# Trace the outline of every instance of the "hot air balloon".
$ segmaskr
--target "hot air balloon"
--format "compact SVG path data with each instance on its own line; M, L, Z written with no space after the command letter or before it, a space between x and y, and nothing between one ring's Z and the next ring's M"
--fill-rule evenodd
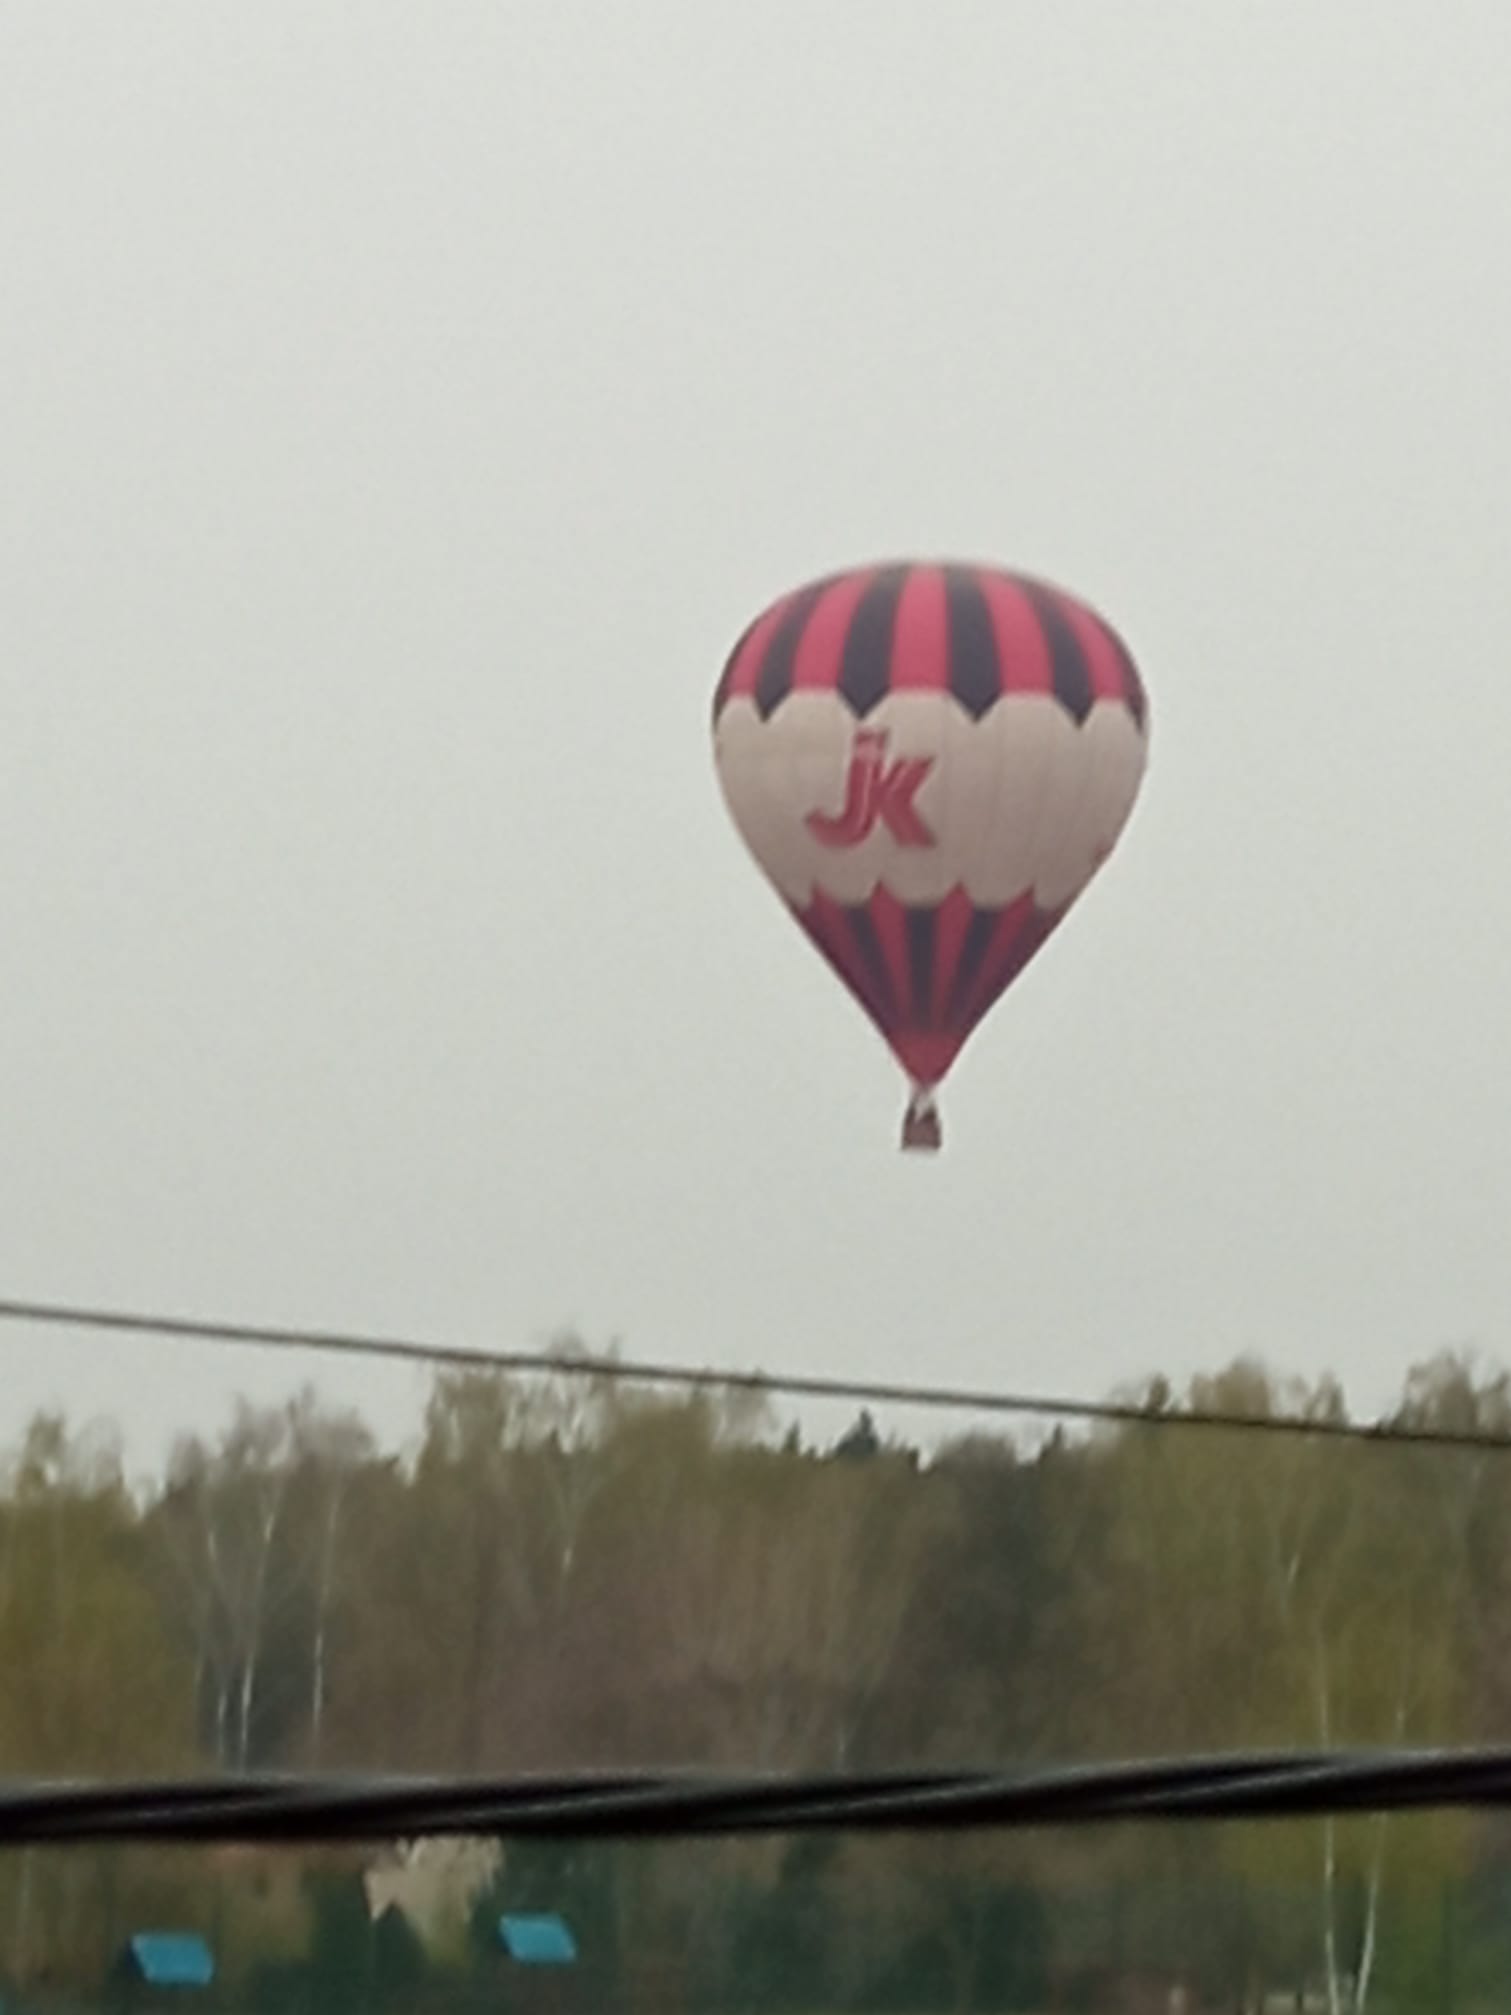
M1015 573L967 564L898 564L840 572L791 592L756 617L730 653L715 693L712 734L718 778L736 828L796 919L881 1032L912 1084L903 1127L904 1148L937 1148L941 1135L936 1092L973 1029L1049 938L1111 852L1131 812L1145 768L1149 723L1145 691L1127 648L1102 618L1063 590Z

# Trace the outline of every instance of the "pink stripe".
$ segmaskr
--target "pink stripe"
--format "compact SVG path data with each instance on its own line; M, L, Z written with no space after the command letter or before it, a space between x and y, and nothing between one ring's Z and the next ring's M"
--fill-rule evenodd
M855 945L851 931L839 905L820 889L815 889L812 902L806 909L794 907L794 913L808 936L861 1007L884 1035L888 1034L884 1016L864 960Z
M932 999L930 1006L930 1020L937 1027L943 1022L950 993L954 986L961 950L975 908L963 887L957 884L939 905L937 914Z
M965 1003L959 1025L962 1036L975 1027L1011 981L1024 968L1048 936L1058 918L1036 909L1031 893L1026 892L1000 912L990 944Z
M867 906L885 959L901 1024L905 1026L917 1018L912 1003L904 907L886 886L878 885ZM889 1036L896 1031L888 1030Z
M1052 669L1047 643L1030 601L1013 581L999 574L983 571L976 577L986 600L994 632L1004 694L1019 692L1050 693L1053 689Z
M955 1036L925 1031L906 1031L892 1039L890 1046L910 1078L920 1084L937 1086L947 1074L962 1044Z
M1137 720L1146 724L1148 707L1147 696L1139 673L1131 653L1120 635L1104 619L1098 618L1100 625L1108 637L1110 647L1119 662L1122 675L1124 701Z
M1082 649L1091 679L1094 698L1098 701L1126 702L1126 687L1122 663L1110 637L1099 620L1081 604L1061 592L1056 598Z
M762 663L774 630L794 598L789 594L774 604L755 622L738 650L730 672L724 696L725 702L741 697L750 698L754 693Z
M949 636L945 578L941 569L922 565L907 572L895 615L889 675L891 690L944 690L949 683Z
M865 571L842 577L823 592L809 616L794 656L792 690L832 690L837 685L849 626L856 606L873 576Z

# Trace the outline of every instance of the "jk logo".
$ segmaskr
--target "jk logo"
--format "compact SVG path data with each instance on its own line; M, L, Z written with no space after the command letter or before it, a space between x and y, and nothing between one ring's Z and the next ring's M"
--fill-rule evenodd
M866 840L880 820L900 847L931 847L936 839L916 808L914 798L933 765L932 757L898 757L889 763L886 758L888 738L884 731L862 730L856 735L848 771L845 800L837 815L814 811L806 819L808 829L821 844L833 848L850 848Z

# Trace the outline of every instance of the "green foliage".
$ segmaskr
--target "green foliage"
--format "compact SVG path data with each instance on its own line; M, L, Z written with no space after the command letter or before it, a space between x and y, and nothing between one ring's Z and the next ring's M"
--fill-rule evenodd
M239 1408L217 1442L184 1442L156 1488L130 1494L111 1448L48 1416L33 1423L0 1487L0 1770L54 1774L252 1765L531 1771L642 1763L790 1770L1038 1760L1235 1746L1461 1741L1511 1730L1511 1460L1395 1446L1132 1426L1025 1446L978 1434L921 1459L864 1415L824 1453L749 1396L645 1394L610 1380L464 1373L437 1379L413 1462L381 1456L358 1422L303 1395L285 1408ZM511 1850L473 1909L472 1978L505 1907L563 1910L583 1945L571 1992L602 1999L639 1979L647 2000L748 2008L983 2009L1104 2004L1114 1981L1233 2005L1269 1990L1405 2009L1511 1989L1499 1841L1479 1822L1346 1824L993 1840ZM236 1990L257 2009L417 2007L468 1993L407 1908L372 1919L353 1866L312 1868L303 1898L252 1907L241 1870L212 1886L177 1863L52 1856L0 1861L0 1968L23 1993L41 1979L89 1981L133 1910L217 1922ZM1398 1421L1511 1434L1511 1379L1448 1356L1412 1373ZM1341 1418L1337 1386L1282 1381L1244 1360L1178 1394L1156 1378L1135 1401L1154 1420L1178 1405Z

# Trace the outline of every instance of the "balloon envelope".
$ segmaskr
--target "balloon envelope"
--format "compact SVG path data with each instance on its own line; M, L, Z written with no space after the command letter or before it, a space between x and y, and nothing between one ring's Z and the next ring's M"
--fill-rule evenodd
M932 1095L976 1025L1052 934L1112 850L1130 813L1144 773L1148 736L1147 696L1127 648L1101 617L1066 592L1020 575L971 565L909 564L857 569L806 585L773 604L750 625L727 660L715 695L713 729L717 773L735 825L794 916L881 1032L916 1088L907 1145L937 1145Z

